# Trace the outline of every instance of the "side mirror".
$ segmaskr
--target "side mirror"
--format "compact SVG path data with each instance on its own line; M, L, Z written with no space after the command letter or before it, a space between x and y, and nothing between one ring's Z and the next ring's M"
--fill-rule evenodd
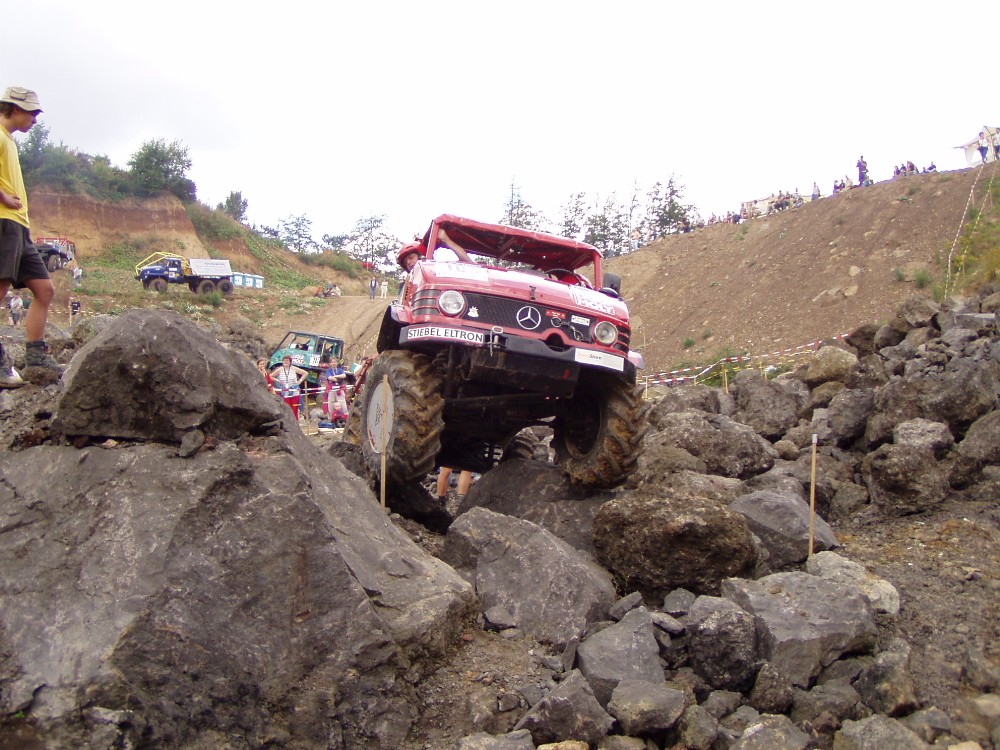
M605 294L616 298L620 298L621 280L620 276L608 272L603 273L602 285L600 291Z

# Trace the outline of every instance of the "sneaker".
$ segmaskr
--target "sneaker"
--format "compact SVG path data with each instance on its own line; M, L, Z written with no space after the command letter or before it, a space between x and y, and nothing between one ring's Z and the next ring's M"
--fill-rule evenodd
M24 385L24 381L14 368L10 364L5 350L1 342L0 344L0 388L11 389L20 387Z
M52 368L61 370L62 368L57 361L48 354L48 345L43 341L31 341L26 343L25 355L26 367L39 367Z

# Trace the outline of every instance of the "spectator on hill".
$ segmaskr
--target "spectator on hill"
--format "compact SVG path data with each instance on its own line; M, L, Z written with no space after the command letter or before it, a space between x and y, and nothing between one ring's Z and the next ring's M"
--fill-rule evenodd
M995 129L993 134L992 141L994 156L994 161L1000 161L1000 128Z
M44 336L49 310L55 295L55 289L44 263L31 239L27 195L19 161L18 148L12 133L29 133L42 111L36 91L10 85L0 100L0 299L4 298L11 286L18 289L27 287L32 293L35 303L29 307L25 317L26 337L25 359L27 367L41 367L60 370L58 363L49 355ZM12 367L6 353L0 343L0 388L16 388L24 385L21 376Z
M815 181L812 189L811 200L814 201L818 200L820 197L820 190L817 183Z
M937 171L937 169L936 164L932 161L930 165L923 171L926 173L932 173Z
M987 160L988 149L990 145L990 142L983 131L979 131L978 148L983 164L985 164Z
M82 276L83 274L82 269L78 263L77 263L72 271L72 276L74 287L79 287L82 282Z
M863 156L860 156L856 165L858 170L858 181L859 185L863 186L868 184L868 166Z

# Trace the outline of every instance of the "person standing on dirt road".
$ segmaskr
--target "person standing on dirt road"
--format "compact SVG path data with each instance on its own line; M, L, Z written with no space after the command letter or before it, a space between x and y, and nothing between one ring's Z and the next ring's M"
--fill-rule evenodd
M377 281L374 275L370 277L369 287L370 295L370 299L375 299L377 286Z
M292 364L291 355L286 355L279 366L272 370L271 375L276 389L293 411L294 418L298 421L299 411L299 406L301 387L308 375L307 371Z
M44 335L49 310L55 295L55 289L44 263L31 239L26 191L20 166L17 145L12 136L13 132L28 133L42 111L37 93L24 87L9 86L0 100L0 202L0 300L4 297L11 286L18 289L27 287L33 294L34 300L25 317L26 339L26 366L60 370L58 363L48 355ZM0 388L17 388L24 384L21 376L13 368L6 353L0 343Z

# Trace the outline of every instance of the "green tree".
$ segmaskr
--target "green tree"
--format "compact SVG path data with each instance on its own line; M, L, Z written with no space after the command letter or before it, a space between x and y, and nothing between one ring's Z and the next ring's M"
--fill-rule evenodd
M351 238L350 234L324 234L321 239L324 248L330 249L336 251L343 249L347 245Z
M248 201L243 198L240 191L232 191L223 202L218 204L217 209L227 214L237 222L244 223L248 206Z
M163 138L145 142L136 153L132 155L128 162L130 180L136 195L147 196L164 191L169 191L185 202L194 200L196 195L196 185L185 176L191 165L188 150L178 139L168 144Z
M349 255L359 261L375 265L388 266L394 261L389 259L401 242L397 238L390 234L384 229L386 215L371 215L358 219L348 241L343 247Z
M677 185L672 175L664 185L658 181L647 194L647 200L644 223L649 239L654 240L663 235L678 232L689 219L694 206L686 205L681 202L683 198L682 187Z
M559 230L560 236L576 240L580 239L583 234L586 220L585 193L579 192L570 196L569 201L562 208L562 217Z
M30 175L38 171L44 162L47 154L51 151L50 132L47 126L42 123L36 123L18 144L19 161L24 179L28 180Z
M312 222L305 214L296 216L292 215L281 220L278 232L279 239L290 249L296 252L306 252L312 249L317 249L317 244L312 238Z
M585 230L584 241L597 247L603 251L606 257L611 257L627 252L629 245L629 221L628 212L618 204L614 193L606 199L603 205L595 209L585 220Z
M510 188L510 197L504 208L504 216L500 219L501 223L514 227L535 231L539 231L544 221L544 217L522 198L519 189L512 180Z

